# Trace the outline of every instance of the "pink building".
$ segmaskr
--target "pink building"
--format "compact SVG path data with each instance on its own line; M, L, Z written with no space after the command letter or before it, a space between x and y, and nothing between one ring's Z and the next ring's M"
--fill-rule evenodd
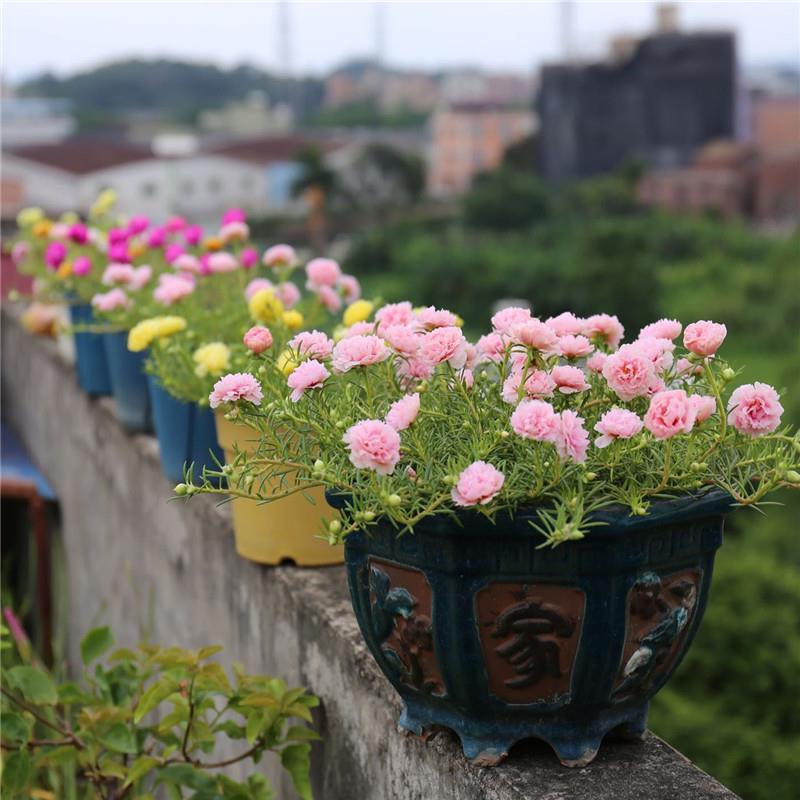
M428 190L432 195L441 196L453 195L466 191L470 186L475 175L496 168L501 163L504 151L511 145L535 131L535 116L532 110L521 108L511 108L489 103L456 103L433 112L430 123L431 136L428 178Z

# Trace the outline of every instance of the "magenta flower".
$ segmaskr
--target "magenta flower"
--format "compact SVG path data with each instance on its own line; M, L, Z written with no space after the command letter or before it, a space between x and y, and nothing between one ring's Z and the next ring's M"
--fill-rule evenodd
M133 216L129 221L127 227L127 233L133 236L137 235L145 231L149 227L150 221L148 217L140 215L138 216Z
M487 462L477 460L461 472L456 484L452 489L451 496L455 506L468 507L480 504L485 505L492 501L499 493L503 487L505 478L503 473Z
M69 233L68 233L70 240L79 245L84 245L88 243L89 239L89 234L87 226L82 223L74 223L69 228Z
M146 239L147 246L154 249L163 247L165 245L167 238L167 229L164 227L154 227L149 232Z
M372 469L381 475L391 474L400 458L400 436L390 425L378 420L364 420L350 427L343 436L343 441L349 446L349 458L355 467L362 469Z
M73 262L72 272L77 277L84 277L92 272L92 262L88 256L83 255L75 258Z
M252 269L258 262L258 251L254 248L244 248L239 255L239 259L242 266L246 269Z
M52 270L57 270L59 266L63 263L67 256L67 248L65 244L59 241L55 241L48 244L44 257L45 262L48 268Z
M176 233L184 229L187 225L186 219L180 216L172 216L167 221L165 225L166 231L170 233Z
M177 259L185 253L184 247L177 243L169 243L165 249L165 259L168 264L174 264Z
M246 222L246 213L242 208L231 207L222 215L221 223L223 226L234 222L239 222L243 223Z
M197 225L188 225L182 232L184 239L189 246L197 246L203 238L203 229Z

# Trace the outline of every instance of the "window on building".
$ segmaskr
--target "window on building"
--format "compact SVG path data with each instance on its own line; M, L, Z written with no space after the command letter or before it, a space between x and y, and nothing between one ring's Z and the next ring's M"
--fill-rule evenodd
M222 181L217 177L211 177L208 181L208 190L214 192L219 192L222 188Z
M187 179L181 182L181 192L188 195L194 193L194 181Z
M253 177L250 175L246 175L241 178L241 189L249 190L253 188Z
M158 191L158 187L156 183L152 181L147 181L142 184L140 189L141 193L144 197L154 197Z

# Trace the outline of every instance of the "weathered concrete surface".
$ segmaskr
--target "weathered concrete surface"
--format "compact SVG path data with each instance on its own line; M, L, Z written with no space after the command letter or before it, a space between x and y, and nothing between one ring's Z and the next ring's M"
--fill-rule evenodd
M607 743L594 763L580 771L563 769L546 746L531 742L517 747L508 762L494 770L469 766L450 734L440 733L427 744L396 732L399 703L363 645L351 610L342 569L263 568L236 557L228 512L203 497L184 502L168 502L172 485L160 474L156 441L149 437L127 435L115 420L112 401L91 401L77 387L73 372L51 341L31 338L18 327L15 308L2 310L2 384L4 417L16 430L60 497L70 578L70 648L76 658L79 638L90 625L112 624L119 640L131 645L146 635L153 641L196 647L213 642L225 645L227 658L241 661L251 671L280 675L295 685L306 685L322 699L321 730L326 742L314 752L314 787L317 800L558 800L698 800L736 797L653 735L641 743ZM268 770L285 799L294 795L273 765Z

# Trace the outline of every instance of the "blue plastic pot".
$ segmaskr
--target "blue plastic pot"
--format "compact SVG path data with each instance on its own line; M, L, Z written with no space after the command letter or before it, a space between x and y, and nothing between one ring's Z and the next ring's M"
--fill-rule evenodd
M612 731L634 739L645 732L648 703L677 667L695 635L706 604L715 553L722 541L723 517L732 499L717 490L704 496L654 502L646 517L631 517L625 510L606 510L595 515L607 525L591 528L586 538L549 549L535 549L541 538L528 523L538 520L536 510L492 523L475 513L459 514L463 527L450 517L430 517L401 538L390 524L378 524L369 535L359 532L345 538L345 556L351 597L360 629L375 659L404 701L400 726L419 735L441 726L458 733L466 756L483 767L499 763L515 742L533 736L549 743L565 766L584 766L594 758L605 735ZM344 498L331 495L330 504L341 508Z
M111 394L112 388L104 344L104 340L107 334L90 332L76 332L74 336L78 381L81 388L88 394L94 396L103 396ZM89 304L70 305L70 318L73 325L84 325L97 324L92 308Z
M127 346L127 332L114 332L104 335L104 341L114 399L116 404L117 415L122 425L130 432L148 432L152 431L151 405L145 370L146 352L131 352Z
M196 479L201 475L204 466L213 469L217 468L211 453L218 459L219 463L224 463L224 456L217 440L213 413L210 409L176 399L165 390L154 376L147 375L155 432L159 442L162 470L169 479L177 483L184 480L184 466L193 463L193 474Z

